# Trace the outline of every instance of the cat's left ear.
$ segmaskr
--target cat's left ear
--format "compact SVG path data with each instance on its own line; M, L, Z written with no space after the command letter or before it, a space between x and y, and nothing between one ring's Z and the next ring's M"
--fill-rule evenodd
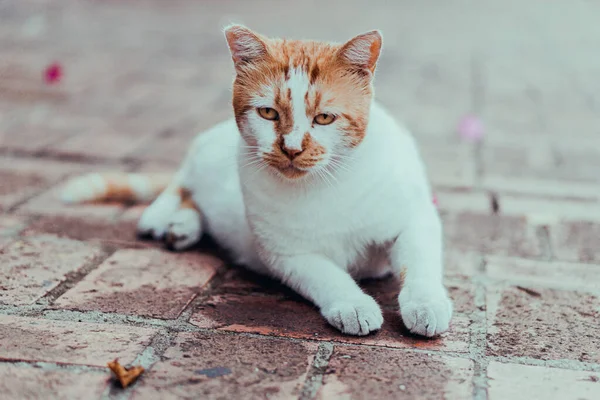
M353 67L363 70L369 70L372 74L375 70L377 61L379 57L382 45L382 36L379 30L375 30L357 36L345 43L339 50L339 56Z
M237 68L245 64L258 61L268 56L266 45L262 37L251 30L241 25L230 25L223 30L225 34L235 67Z

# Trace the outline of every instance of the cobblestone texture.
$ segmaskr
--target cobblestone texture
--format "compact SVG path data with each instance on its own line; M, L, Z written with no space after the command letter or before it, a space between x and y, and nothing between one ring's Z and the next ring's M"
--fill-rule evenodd
M21 0L0 2L0 281L0 390L6 399L182 399L187 398L368 399L411 398L486 399L600 399L600 277L600 58L599 4L582 0L549 4L540 0L522 0L465 2L354 0L313 1L142 1L134 2ZM329 327L314 307L278 283L231 266L209 240L179 256L135 237L135 224L145 206L112 204L66 206L57 201L56 190L70 176L92 171L174 171L195 134L230 115L232 66L220 29L235 20L271 35L341 40L376 27L384 32L384 50L376 76L377 97L415 132L435 190L446 233L446 282L457 309L450 331L434 341L413 337L404 330L396 309L397 281L364 282L383 307L386 320L382 331L364 338L344 337ZM125 391L112 382L105 364L116 357L125 365L143 365L148 371ZM481 143L461 141L455 127L467 113L481 117L486 131ZM65 72L59 84L46 85L42 79L45 67L59 61Z

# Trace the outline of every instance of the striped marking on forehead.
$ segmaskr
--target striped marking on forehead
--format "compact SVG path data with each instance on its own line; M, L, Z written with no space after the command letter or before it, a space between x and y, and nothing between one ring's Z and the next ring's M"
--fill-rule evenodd
M288 76L282 76L280 81L274 84L273 89L273 105L279 113L279 118L275 123L275 130L278 135L286 135L299 130L307 131L310 125L306 115L305 98L308 92L310 83L307 74L301 70L290 68Z
M288 90L290 91L293 123L295 129L302 129L307 130L310 126L306 113L305 99L309 90L310 82L309 78L305 71L301 69L292 69L289 74L289 78L286 82Z

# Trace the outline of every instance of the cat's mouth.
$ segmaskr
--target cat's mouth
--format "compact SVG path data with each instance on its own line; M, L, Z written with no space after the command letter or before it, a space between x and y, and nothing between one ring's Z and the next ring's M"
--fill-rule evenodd
M297 179L306 175L308 171L299 168L295 166L290 162L287 166L277 165L272 165L275 169L285 177L289 179Z

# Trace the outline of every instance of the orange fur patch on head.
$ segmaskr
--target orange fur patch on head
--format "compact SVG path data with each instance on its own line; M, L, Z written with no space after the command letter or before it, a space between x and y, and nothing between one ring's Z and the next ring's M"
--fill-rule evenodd
M263 105L274 108L279 114L279 118L273 121L275 133L277 137L267 161L271 164L283 165L290 161L281 148L282 137L290 133L296 127L292 110L301 105L292 104L292 92L287 84L293 73L305 74L309 86L303 100L307 119L312 122L317 115L335 110L335 127L344 137L343 143L350 148L358 146L365 136L373 93L372 78L381 48L381 35L376 31L357 36L343 45L323 42L265 38L242 27L236 27L226 33L236 69L236 76L233 87L233 105L236 121L245 140L251 145L257 144L251 139L252 134L245 129L250 113L254 111L253 99L267 91L274 96L274 104ZM315 149L324 154L326 149L319 145L309 133L305 154L312 154L310 159L316 159Z
M279 86L275 86L275 104L279 113L279 119L275 123L275 132L281 136L290 133L293 128L293 122L291 98L291 89L287 88L284 92L286 92L282 94L283 89Z

